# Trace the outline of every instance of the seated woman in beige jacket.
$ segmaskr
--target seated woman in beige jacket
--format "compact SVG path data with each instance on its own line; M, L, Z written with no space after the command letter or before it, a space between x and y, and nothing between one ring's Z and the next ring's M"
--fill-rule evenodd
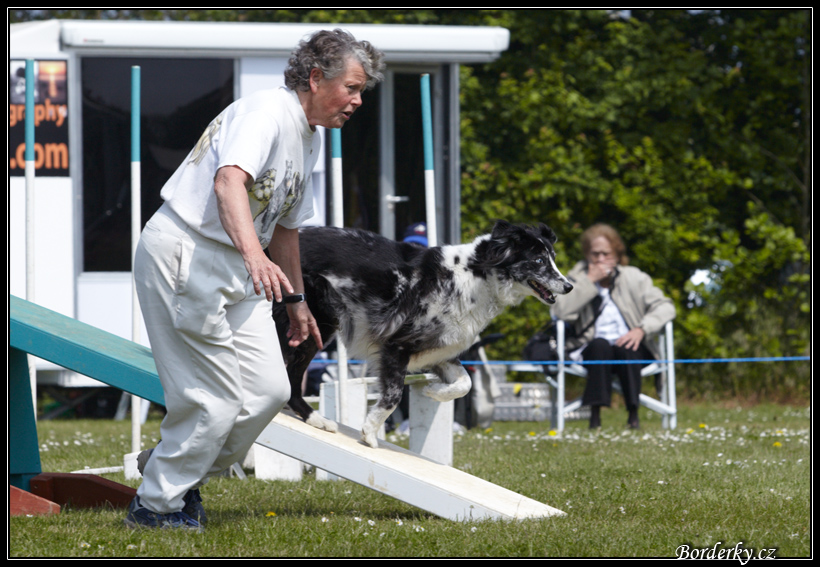
M559 297L552 309L552 316L572 326L567 339L568 357L581 361L619 361L617 364L587 364L588 379L583 396L583 404L591 407L590 428L600 427L600 406L610 406L613 375L617 375L622 387L628 413L628 427L639 428L638 410L641 387L641 363L628 364L621 361L659 359L656 342L645 339L662 330L666 323L675 317L675 306L652 281L651 277L637 268L629 266L623 242L616 229L604 224L596 224L586 230L580 238L585 260L578 263L567 276L575 286L572 293Z

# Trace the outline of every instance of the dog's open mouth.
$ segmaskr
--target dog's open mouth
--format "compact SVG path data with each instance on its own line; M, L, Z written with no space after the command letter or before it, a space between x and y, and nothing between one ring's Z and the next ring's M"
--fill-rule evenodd
M542 300L549 304L554 304L556 299L554 295L546 288L534 280L528 280L528 284L536 293Z

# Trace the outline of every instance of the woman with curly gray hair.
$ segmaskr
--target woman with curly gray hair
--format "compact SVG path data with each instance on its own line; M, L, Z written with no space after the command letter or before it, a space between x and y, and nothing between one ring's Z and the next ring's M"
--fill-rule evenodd
M307 40L302 41L292 55L285 73L286 86L297 94L311 126L321 125L330 128L341 128L361 104L361 93L383 79L383 54L365 41L358 41L347 32L338 29L331 31L324 30L315 33Z
M340 128L361 104L361 93L381 79L382 55L372 47L339 30L318 32L298 46L287 72L287 86L255 93L234 102L210 123L193 149L161 191L164 203L146 225L136 253L134 275L139 301L165 397L166 414L161 427L161 444L143 452L137 460L143 480L124 520L128 527L201 529L206 521L199 490L208 480L238 462L290 397L290 388L269 301L286 302L290 321L287 334L290 345L296 346L312 335L321 348L321 335L304 295L298 240L298 226L313 216L312 173L320 154L320 140L315 127Z
M323 30L315 33L310 39L301 41L290 57L285 74L285 85L295 91L309 91L310 75L313 69L317 69L329 80L343 73L351 60L360 64L367 77L367 88L372 88L383 79L383 54L366 41L358 41L349 33L340 29L331 31Z

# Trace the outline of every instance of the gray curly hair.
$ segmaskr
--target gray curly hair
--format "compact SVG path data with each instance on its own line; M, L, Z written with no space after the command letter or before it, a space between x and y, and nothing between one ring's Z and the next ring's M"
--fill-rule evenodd
M349 33L341 29L316 31L308 40L302 40L292 53L284 74L286 86L295 91L309 91L310 72L314 68L318 68L326 78L331 79L341 75L346 69L347 61L351 58L361 64L367 78L366 88L371 88L383 80L384 54L366 41L358 41Z

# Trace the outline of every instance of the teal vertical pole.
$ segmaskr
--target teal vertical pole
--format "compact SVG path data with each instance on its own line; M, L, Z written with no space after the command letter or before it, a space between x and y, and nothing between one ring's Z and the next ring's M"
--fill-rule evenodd
M344 227L343 200L342 161L342 142L341 129L331 129L331 185L332 189L333 225L339 227Z
M344 216L342 166L342 136L341 129L331 129L331 181L333 196L332 200L333 214L333 225L337 227L344 227ZM338 380L339 384L336 390L336 415L339 423L348 424L347 397L348 359L346 348L342 341L337 337Z
M430 87L430 74L422 74L421 80L422 123L423 127L424 162L425 194L425 203L428 243L430 247L437 246L437 228L435 182L433 148L432 119Z
M141 103L140 99L141 87L141 68L138 66L132 66L132 83L131 118L131 154L132 162L140 162L140 113Z
M140 133L141 125L141 70L139 66L133 66L131 76L131 178L132 182L131 191L132 258L139 238L141 229L141 149L141 137Z
M27 60L25 72L26 82L25 113L25 162L33 162L35 158L34 145L34 93L35 89L34 68L34 60Z
M141 122L140 118L141 112L141 67L132 65L131 116L131 228L132 288L132 340L139 344L142 322L134 278L133 261L141 230L141 152L140 147L141 139L140 132ZM131 444L132 452L138 452L141 447L141 421L142 417L141 400L138 396L131 395L131 427L132 437Z
M430 91L430 77L428 73L421 76L421 91L422 111L423 133L424 157L424 167L425 171L434 170L433 160L432 123L431 98Z
M35 302L35 261L36 257L35 240L35 223L36 203L35 180L36 161L35 140L35 94L36 86L34 69L35 65L34 60L27 60L25 69L26 85L25 108L25 119L24 123L25 133L25 160L26 212L26 300ZM37 375L35 363L32 357L28 357L31 402L36 410L37 388ZM36 422L36 412L32 416Z
M331 129L331 157L341 159L342 155L341 146L341 129Z
M139 66L133 66L131 76L131 228L132 262L141 231L141 132L141 70ZM137 340L137 320L135 316L133 327L135 336L134 340ZM136 306L136 295L133 302ZM135 308L135 315L139 311Z
M34 269L35 201L34 187L35 169L35 120L34 97L35 91L34 60L27 60L25 71L26 86L24 131L25 135L25 156L26 206L26 254L27 260L26 283L26 299L34 302Z

